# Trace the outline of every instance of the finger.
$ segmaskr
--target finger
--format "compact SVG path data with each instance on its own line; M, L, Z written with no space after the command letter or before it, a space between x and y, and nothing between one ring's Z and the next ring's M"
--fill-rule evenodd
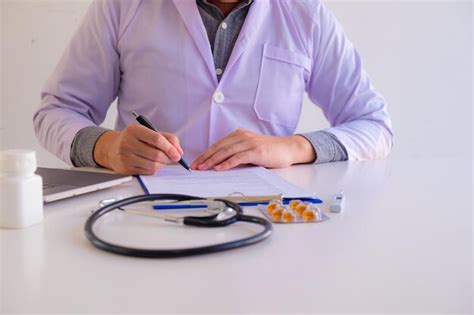
M227 146L221 148L205 161L205 162L198 166L199 170L207 170L219 164L228 159L232 156L241 152L248 151L253 147L253 142L244 140L235 144Z
M253 158L253 154L251 150L247 150L249 151L240 152L232 156L228 159L217 165L213 168L217 171L225 171L243 164L248 164L252 163Z
M172 161L178 161L182 157L177 150L164 136L159 133L142 126L137 126L133 131L135 136L141 141L146 143L159 149L165 153Z
M147 159L155 162L159 162L165 164L169 164L172 162L166 154L162 151L153 146L152 146L147 143L143 142L138 139L133 139L130 147L129 152L133 153Z
M185 153L180 145L180 143L179 138L175 135L170 133L162 132L160 133L175 147L181 156Z
M201 165L206 162L206 160L222 147L224 146L228 146L238 142L242 141L241 136L243 136L239 133L235 132L233 132L212 145L192 163L192 168L196 169L199 165Z
M133 149L133 153L141 157L145 158L154 162L158 162L164 164L168 164L172 163L172 160L162 151L156 148L138 140L134 140L136 141L134 144Z
M151 176L156 174L156 171L154 171L138 167L134 167L134 175L142 175Z
M152 161L138 155L134 154L131 158L130 164L129 165L137 169L142 169L147 171L153 174L159 169L164 166L164 164L159 162Z
M118 169L121 174L132 175L150 175L155 173L160 168L164 166L164 164L154 162L138 156L131 152L125 154L121 154L118 158L118 163L116 168Z
M192 163L193 168L197 167L198 166L204 162L210 156L224 143L224 144L234 137L235 137L235 133L231 133L212 145L203 153Z

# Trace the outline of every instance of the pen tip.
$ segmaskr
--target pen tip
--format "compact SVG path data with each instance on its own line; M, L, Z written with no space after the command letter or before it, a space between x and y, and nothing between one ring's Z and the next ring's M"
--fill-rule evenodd
M136 119L139 115L134 111L132 111L132 113Z

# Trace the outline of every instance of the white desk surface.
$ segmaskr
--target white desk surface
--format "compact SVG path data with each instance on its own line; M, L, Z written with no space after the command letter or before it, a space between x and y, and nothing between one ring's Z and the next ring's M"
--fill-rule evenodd
M83 225L91 210L99 200L119 195L124 197L141 192L135 182L111 189L47 205L43 223L24 230L1 230L1 295L0 312L206 312L389 312L472 313L472 222L471 160L434 159L430 161L423 160L355 162L345 162L313 166L307 165L278 170L273 172L316 193L327 202L334 193L342 189L347 197L344 214L331 214L329 222L314 224L275 225L271 239L249 247L210 255L176 259L144 259L119 256L96 249L84 238ZM159 222L117 217L108 218L111 228L100 227L102 235L133 244L194 244L211 240L221 241L249 232L249 225L241 225L221 230L215 235L207 229L198 231L194 228L172 228ZM251 207L247 213L257 213Z

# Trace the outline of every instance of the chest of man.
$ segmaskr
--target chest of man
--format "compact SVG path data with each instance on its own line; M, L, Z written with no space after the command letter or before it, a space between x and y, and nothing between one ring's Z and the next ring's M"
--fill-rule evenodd
M164 131L176 133L187 148L208 146L237 128L243 128L267 134L284 135L293 133L299 119L304 91L311 69L310 40L302 38L301 30L311 32L309 28L294 25L279 8L266 1L256 1L250 9L233 49L224 72L219 81L208 37L196 4L191 1L143 1L131 23L118 42L121 76L119 99L119 118L116 125L120 129L130 122L128 113L134 110L147 115Z

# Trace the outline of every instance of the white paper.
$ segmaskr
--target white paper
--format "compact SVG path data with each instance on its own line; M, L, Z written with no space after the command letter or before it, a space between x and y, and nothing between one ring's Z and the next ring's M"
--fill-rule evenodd
M143 183L147 188L150 193L163 193L182 194L203 197L222 197L237 194L242 194L246 196L262 196L283 194L283 196L294 197L310 197L315 196L311 194L262 167L249 167L220 172L214 171L194 171L191 173L181 167L172 166L163 169L153 176L140 176Z

